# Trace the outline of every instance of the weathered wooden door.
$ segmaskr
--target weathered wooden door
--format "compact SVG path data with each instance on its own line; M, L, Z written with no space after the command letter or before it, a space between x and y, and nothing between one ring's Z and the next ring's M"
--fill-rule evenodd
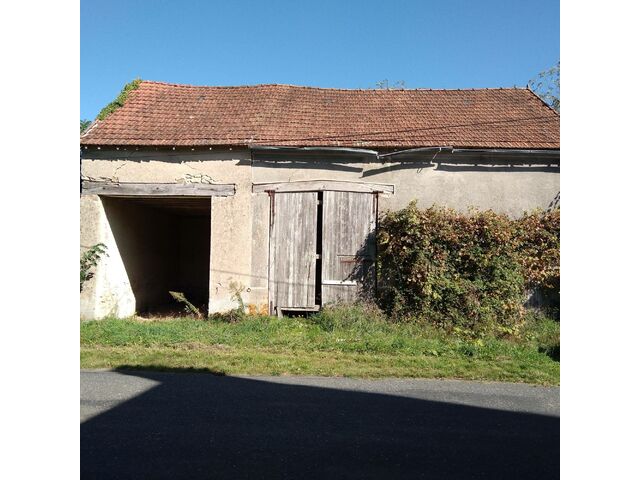
M313 309L316 303L316 272L317 214L318 192L297 192L293 193L272 193L272 210L270 244L270 297L272 313L288 309Z
M355 301L359 295L374 288L375 276L375 256L376 198L375 194L349 192L327 191L323 193L322 236L322 304L341 302L348 303Z

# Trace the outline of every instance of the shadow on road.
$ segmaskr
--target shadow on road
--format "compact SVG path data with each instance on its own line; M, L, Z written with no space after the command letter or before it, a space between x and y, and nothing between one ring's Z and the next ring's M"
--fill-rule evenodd
M122 370L126 374L161 382L157 386L81 424L81 478L127 479L276 478L431 478L545 479L559 477L559 418L414 399L388 395L274 383L258 380L202 374L165 374Z

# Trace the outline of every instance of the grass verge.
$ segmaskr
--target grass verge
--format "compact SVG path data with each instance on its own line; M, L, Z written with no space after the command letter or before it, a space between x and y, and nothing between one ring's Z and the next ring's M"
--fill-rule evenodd
M559 363L538 340L534 333L543 330L545 343L549 343L554 327L551 323L543 328L532 329L526 340L516 342L494 339L466 340L448 336L423 324L412 323L398 324L341 314L340 321L329 321L326 314L308 318L247 317L238 323L189 319L160 319L152 321L129 319L111 319L81 323L81 368L131 368L164 370L187 369L204 370L221 374L316 375L326 376L456 378L460 379L519 382L556 386L559 382Z

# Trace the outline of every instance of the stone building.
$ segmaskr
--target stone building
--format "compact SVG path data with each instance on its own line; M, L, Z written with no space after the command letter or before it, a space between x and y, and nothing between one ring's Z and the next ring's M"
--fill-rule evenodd
M161 313L173 307L169 291L182 291L190 301L209 313L235 309L242 303L248 311L267 313L317 309L329 302L353 300L375 261L374 234L377 218L385 210L402 208L415 198L421 208L436 204L461 209L476 207L518 216L525 211L552 206L559 200L559 115L528 89L426 90L354 90L275 85L228 87L202 87L143 81L135 84L121 107L93 125L81 136L81 249L104 242L108 252L81 293L81 315L83 319Z

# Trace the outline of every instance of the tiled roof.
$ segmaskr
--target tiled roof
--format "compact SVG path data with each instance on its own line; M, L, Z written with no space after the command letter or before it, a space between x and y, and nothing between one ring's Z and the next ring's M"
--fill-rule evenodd
M329 89L283 85L265 85L230 87L203 87L142 81L137 89L131 92L125 104L105 119L96 123L80 140L83 145L194 146L239 145L317 146L403 148L438 146L477 148L559 149L559 115L526 88L452 90L363 90Z

